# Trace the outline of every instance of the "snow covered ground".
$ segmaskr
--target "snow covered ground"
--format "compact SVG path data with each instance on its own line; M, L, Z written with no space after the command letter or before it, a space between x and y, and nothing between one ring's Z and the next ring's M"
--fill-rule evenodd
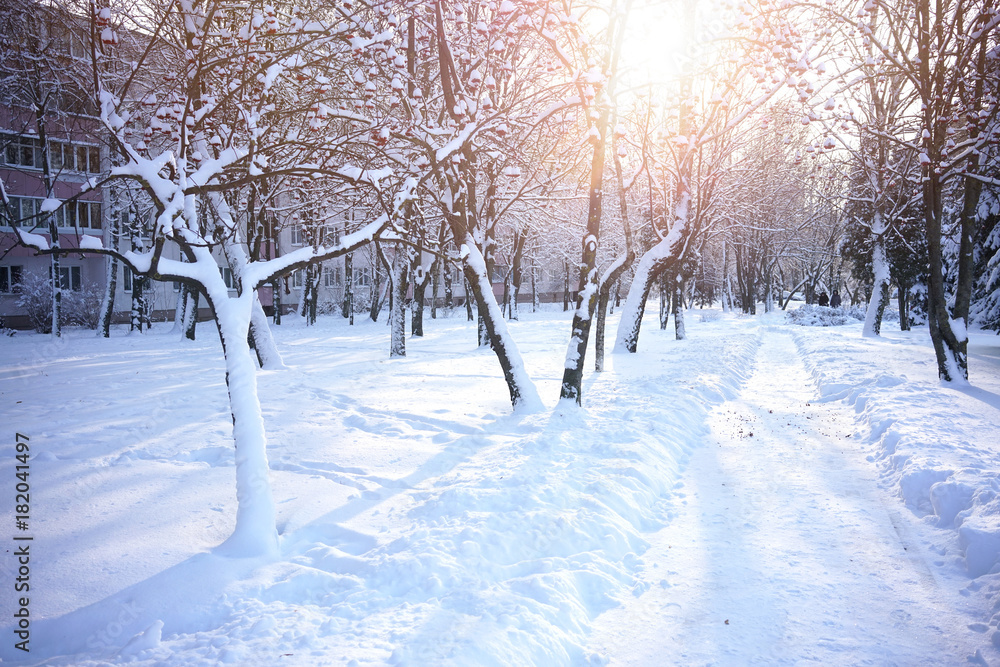
M781 316L743 317L694 310L688 313L688 340L676 341L647 317L637 355L609 355L609 371L584 378L584 410L556 405L570 320L563 312L529 314L510 326L549 410L513 416L494 355L474 348L475 333L463 316L426 321L427 337L407 340L407 358L389 360L386 325L329 318L308 329L295 322L275 329L288 370L259 373L281 540L280 557L237 560L212 552L231 532L235 515L234 465L223 366L217 336L204 324L198 342L180 342L167 325L147 335L100 339L75 331L62 341L25 333L0 340L0 467L4 552L0 601L0 659L20 664L277 665L375 665L1000 664L1000 460L1000 337L973 333L971 387L940 385L927 333L885 330L882 340L861 339L859 323L827 328L787 325ZM16 650L15 535L30 534L30 655ZM27 534L14 528L15 432L30 437L31 518Z

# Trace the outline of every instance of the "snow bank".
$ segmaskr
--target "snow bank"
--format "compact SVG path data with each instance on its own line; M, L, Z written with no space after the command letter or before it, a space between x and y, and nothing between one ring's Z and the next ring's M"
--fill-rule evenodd
M834 308L826 306L804 304L798 308L786 312L785 316L787 323L805 326L817 326L824 327L845 325L859 320L863 321L865 317L865 312L857 308L850 308L840 307Z
M817 382L822 400L842 400L855 408L866 431L860 434L872 449L868 459L877 464L886 487L894 489L912 511L952 537L938 546L940 554L956 551L963 567L972 578L1000 574L1000 447L996 426L1000 404L1000 365L995 361L1000 342L996 336L973 334L971 369L973 387L953 388L938 382L934 355L926 330L907 332L883 332L884 338L861 340L855 326L821 336L796 334L795 340ZM990 350L978 355L976 349Z

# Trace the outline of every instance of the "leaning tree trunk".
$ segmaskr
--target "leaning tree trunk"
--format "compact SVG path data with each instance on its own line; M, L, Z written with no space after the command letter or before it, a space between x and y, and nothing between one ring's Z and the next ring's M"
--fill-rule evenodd
M617 295L620 278L635 259L628 213L628 209L620 161L616 155L614 159L616 167L616 174L618 181L619 205L625 240L625 254L617 258L601 277L597 311L597 318L595 336L595 371L600 372L604 370L605 353L605 333L608 307L610 299L610 292L613 284Z
M678 181L673 223L669 232L663 239L643 254L636 266L635 274L623 306L614 351L618 353L622 352L635 353L645 306L652 286L664 270L668 270L677 263L685 251L690 231L688 217L690 201L690 192L686 170L682 169Z
M654 252L666 241L661 241L658 245L646 252L640 259L624 303L614 348L615 352L635 353L644 310L652 287L663 270L668 267L667 260L661 257L661 252Z
M523 361L510 335L493 291L485 261L471 235L466 235L464 243L468 251L463 262L463 272L486 327L490 345L497 357L507 384L511 401L515 411L525 410L532 411L540 409L541 401L536 389L525 371Z

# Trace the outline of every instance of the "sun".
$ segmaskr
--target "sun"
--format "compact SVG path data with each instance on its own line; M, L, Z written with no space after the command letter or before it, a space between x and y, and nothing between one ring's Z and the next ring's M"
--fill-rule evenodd
M680 3L654 0L633 5L627 22L621 57L620 69L625 87L633 88L674 82L679 78L688 60L696 56L691 36L685 34L683 10Z

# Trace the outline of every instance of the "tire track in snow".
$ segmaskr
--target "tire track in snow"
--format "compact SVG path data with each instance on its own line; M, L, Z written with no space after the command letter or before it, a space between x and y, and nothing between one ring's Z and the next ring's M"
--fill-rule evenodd
M765 332L754 373L737 399L718 406L710 417L713 436L693 454L678 494L675 520L650 539L651 547L645 555L648 592L597 619L590 646L614 665L687 664L957 664L969 658L973 644L960 613L941 590L878 489L875 470L868 464L853 437L854 419L842 406L809 404L816 392L788 334L772 330Z

